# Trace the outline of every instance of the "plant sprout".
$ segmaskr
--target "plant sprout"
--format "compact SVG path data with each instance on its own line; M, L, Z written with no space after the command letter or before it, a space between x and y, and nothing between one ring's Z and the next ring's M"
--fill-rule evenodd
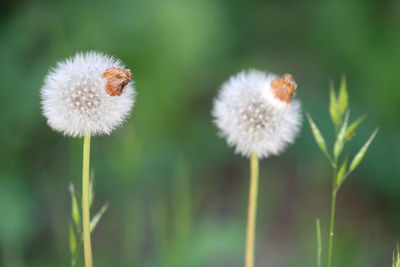
M349 162L348 156L343 156L346 142L350 141L355 134L356 129L364 119L364 117L360 117L353 122L349 123L350 112L348 108L348 97L346 81L343 77L337 97L334 88L330 88L330 105L329 109L331 118L334 125L336 136L332 152L329 151L324 138L316 124L314 122L310 115L307 115L313 135L317 144L328 160L332 168L332 187L330 221L329 232L328 255L327 266L331 267L332 262L334 229L335 217L335 211L337 194L344 182L355 169L356 169L363 159L367 151L378 131L378 129L376 129L361 148ZM319 220L317 220L318 254L318 267L321 267L321 241Z

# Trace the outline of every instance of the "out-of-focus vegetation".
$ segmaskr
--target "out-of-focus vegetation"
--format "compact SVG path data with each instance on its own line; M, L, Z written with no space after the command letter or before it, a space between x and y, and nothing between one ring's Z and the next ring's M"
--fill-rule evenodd
M393 263L392 267L399 267L400 265L400 254L399 247L397 247L397 249L393 254Z
M92 213L107 201L111 204L93 235L95 266L243 266L249 161L237 155L217 135L211 120L210 109L218 87L228 76L245 68L258 68L280 73L292 73L299 85L297 96L302 100L304 110L311 113L327 140L333 140L334 130L330 125L328 107L330 81L339 82L338 78L345 72L354 116L367 115L368 119L359 129L353 145L358 149L377 124L380 132L368 154L338 198L336 231L341 233L335 241L334 266L391 266L392 250L400 236L400 123L400 76L400 2L396 0L370 1L349 0L329 1L273 1L203 0L93 1L7 0L0 3L0 126L0 265L5 267L70 266L68 241L70 216L69 182L80 185L82 140L67 138L50 130L41 114L39 91L46 73L59 60L83 50L98 50L121 57L134 73L138 94L136 107L127 123L110 136L92 138L92 166L96 172L96 197ZM258 266L315 266L315 218L321 214L322 236L327 237L330 194L330 168L315 146L310 129L304 126L300 138L284 155L261 161L256 261Z

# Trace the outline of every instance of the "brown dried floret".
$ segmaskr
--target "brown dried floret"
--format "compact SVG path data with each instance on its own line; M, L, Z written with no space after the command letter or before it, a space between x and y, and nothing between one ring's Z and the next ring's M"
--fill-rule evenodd
M120 96L123 92L124 87L129 84L129 83L132 79L133 75L130 69L125 69L114 67L110 67L104 72L102 77L106 79L107 81L105 88L106 92L111 96Z
M278 78L271 82L271 87L276 97L277 97L282 101L289 103L291 102L294 93L297 87L297 85L292 75L290 74L284 74L283 76Z

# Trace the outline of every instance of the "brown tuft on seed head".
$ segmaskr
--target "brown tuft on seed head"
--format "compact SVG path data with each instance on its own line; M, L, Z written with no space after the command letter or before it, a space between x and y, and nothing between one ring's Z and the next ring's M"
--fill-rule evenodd
M276 97L283 101L287 103L290 103L292 99L294 93L297 87L297 85L292 75L290 74L284 74L283 76L276 79L271 82L271 87Z
M114 67L110 67L104 72L102 77L106 79L107 81L105 88L106 92L111 96L120 96L123 92L124 87L129 84L129 83L132 79L133 75L130 69L125 69Z

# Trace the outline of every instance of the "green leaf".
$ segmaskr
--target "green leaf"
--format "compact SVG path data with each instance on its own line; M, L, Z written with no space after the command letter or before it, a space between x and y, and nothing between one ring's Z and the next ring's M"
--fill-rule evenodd
M336 131L339 127L340 123L340 117L337 102L335 92L333 87L331 87L330 90L330 104L329 109L332 121L335 126Z
M351 140L351 138L355 135L355 131L357 128L365 118L365 116L363 116L354 121L347 129L344 138L346 140Z
M72 216L74 222L77 229L80 229L81 225L80 212L79 205L76 196L73 184L71 182L69 188L71 194L72 206L71 216Z
M341 165L337 174L336 181L336 190L338 190L343 183L346 178L347 178L346 174L347 168L347 164L348 162L347 158L346 158Z
M342 118L346 111L348 106L348 95L346 81L346 79L343 75L341 82L338 99L337 101L339 110L340 118Z
M75 255L77 250L77 241L74 229L72 224L70 222L69 227L69 236L70 250L71 256L73 259Z
M328 152L326 144L324 138L316 125L309 114L307 114L307 118L308 118L311 129L316 142L320 148L328 158L330 160L331 160Z
M345 141L345 134L347 129L349 117L349 112L347 112L344 120L337 136L334 146L334 155L335 161L337 160L343 150Z
M92 233L96 227L101 218L106 211L108 209L109 205L107 202L106 204L101 207L101 208L93 218L91 219L90 224L90 232Z
M320 221L318 217L316 220L317 242L317 266L320 267L321 267L321 263L322 245L321 238Z
M379 130L380 129L376 129L372 134L367 141L356 155L352 161L350 165L350 169L349 170L350 172L354 171L361 162L363 159L369 147L377 134Z

